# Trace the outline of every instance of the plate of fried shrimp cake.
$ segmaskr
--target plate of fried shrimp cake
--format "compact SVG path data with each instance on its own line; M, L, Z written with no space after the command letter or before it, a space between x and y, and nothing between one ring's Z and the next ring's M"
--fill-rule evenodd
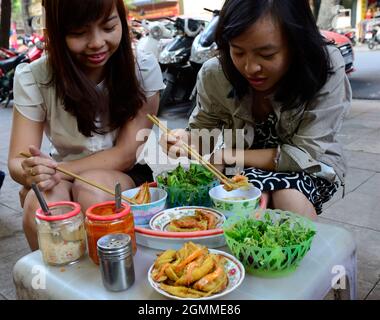
M225 295L231 292L239 286L244 279L245 273L243 265L234 257L222 251L209 249L206 246L198 245L192 242L187 242L178 250L167 250L159 254L155 261L148 271L148 279L150 284L156 291L165 296L173 299L184 300L192 299L203 300L215 299Z

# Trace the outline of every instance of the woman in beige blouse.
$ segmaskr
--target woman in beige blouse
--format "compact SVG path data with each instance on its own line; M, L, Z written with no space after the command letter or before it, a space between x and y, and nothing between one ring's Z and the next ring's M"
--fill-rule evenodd
M47 37L47 56L31 64L22 64L16 69L14 88L14 113L8 165L12 178L23 186L27 193L23 204L24 214L23 226L27 239L32 250L38 249L34 214L39 205L34 194L30 189L32 183L36 182L48 201L73 200L79 202L84 210L93 203L111 199L108 195L71 179L55 170L58 165L63 168L111 188L119 181L124 190L151 179L151 170L148 166L135 165L138 149L143 142L136 141L137 131L153 126L146 118L146 113L157 113L159 98L158 91L164 87L158 64L152 56L137 55L136 62L131 47L123 0L106 1L102 0L45 0ZM43 154L40 149L44 132L51 143L50 155ZM24 159L18 154L22 151L30 151L32 158Z

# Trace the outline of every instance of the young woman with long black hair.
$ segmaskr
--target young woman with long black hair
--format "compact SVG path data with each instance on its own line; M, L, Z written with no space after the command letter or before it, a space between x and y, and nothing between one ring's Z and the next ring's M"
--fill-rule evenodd
M111 199L109 195L91 188L54 170L58 165L83 177L95 181L112 189L118 181L125 190L153 178L149 166L136 165L137 151L143 142L135 140L139 130L153 127L145 114L157 112L159 101L158 91L164 87L159 66L153 56L134 54L132 50L124 4L122 0L44 0L46 18L47 46L47 56L31 64L22 64L16 69L14 88L14 114L8 165L13 179L23 185L26 196L23 206L24 212L24 229L30 246L33 250L38 248L34 216L35 210L39 207L36 197L30 189L32 182L37 183L48 201L73 200L79 202L84 210L93 203ZM48 137L51 143L50 155L43 154L40 150L43 133ZM18 154L22 151L30 151L32 158L24 159Z
M270 207L292 211L313 219L322 212L322 204L330 199L344 181L346 168L341 147L337 140L338 133L351 102L351 88L345 72L345 63L338 49L320 35L307 0L227 0L221 11L216 40L221 55L207 61L198 74L197 87L197 105L189 119L188 129L245 129L245 147L237 150L235 141L226 149L216 152L215 159L221 158L226 165L233 165L235 160L244 167L243 174L268 197ZM163 136L160 143L173 157L179 150L178 141L169 141ZM188 140L192 136L190 130L178 129L173 131L179 139Z

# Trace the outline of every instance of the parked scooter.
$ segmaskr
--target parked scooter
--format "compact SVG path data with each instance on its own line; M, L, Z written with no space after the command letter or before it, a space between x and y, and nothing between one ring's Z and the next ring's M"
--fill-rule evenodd
M193 68L198 72L202 66L204 62L213 57L217 55L218 49L215 40L216 29L218 24L219 18L220 10L212 10L205 8L203 9L214 14L210 22L200 34L196 36L192 45L191 51L190 62Z
M205 21L204 20L188 18L182 18L178 17L175 21L175 25L177 32L177 34L173 41L168 44L167 45L160 54L159 61L163 74L163 78L166 85L166 88L162 91L160 101L160 111L167 105L180 102L188 101L192 91L193 85L196 79L196 73L189 63L189 58L191 53L191 49L194 39L203 29L205 25Z
M380 25L375 25L372 30L372 38L370 39L368 39L368 48L371 50L375 48L379 43L380 45Z
M9 49L4 48L0 48L0 61L3 60L4 60L14 57L18 55L17 52L13 51Z
M8 59L0 60L0 103L5 102L5 109L13 98L13 85L14 73L17 66L18 65L25 62L28 63L36 60L41 57L44 49L43 37L39 36L36 36L33 41L34 45L33 45L24 53L22 53Z
M159 55L162 50L166 44L170 42L173 38L174 34L173 34L172 30L168 29L165 24L161 21L157 21L151 22L147 20L142 20L141 24L147 32L147 35L140 38L137 44L137 49L143 52L147 52L152 53L159 60Z
M216 31L219 19L220 10L211 10L207 8L204 8L205 11L212 12L213 16L209 24L205 28L194 40L191 51L190 62L197 75L204 62L217 55L218 53L218 49L215 40ZM196 101L196 81L193 85L193 89L189 99L191 102L191 107L188 112L189 117L195 107Z

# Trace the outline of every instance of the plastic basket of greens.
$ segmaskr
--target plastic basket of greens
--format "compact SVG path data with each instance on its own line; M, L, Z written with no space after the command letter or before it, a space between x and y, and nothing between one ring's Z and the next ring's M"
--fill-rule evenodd
M314 224L308 219L287 211L275 210L266 209L268 210L260 210L248 216L233 216L228 219L224 225L223 229L227 244L231 251L242 263L248 273L259 276L270 277L282 276L294 271L309 250L316 232Z
M191 164L188 170L184 169L180 164L174 170L163 172L156 177L158 187L163 189L168 193L167 204L168 208L183 206L205 206L207 207L211 205L211 201L209 195L209 190L215 186L219 185L219 181L215 179L212 173L199 164Z

